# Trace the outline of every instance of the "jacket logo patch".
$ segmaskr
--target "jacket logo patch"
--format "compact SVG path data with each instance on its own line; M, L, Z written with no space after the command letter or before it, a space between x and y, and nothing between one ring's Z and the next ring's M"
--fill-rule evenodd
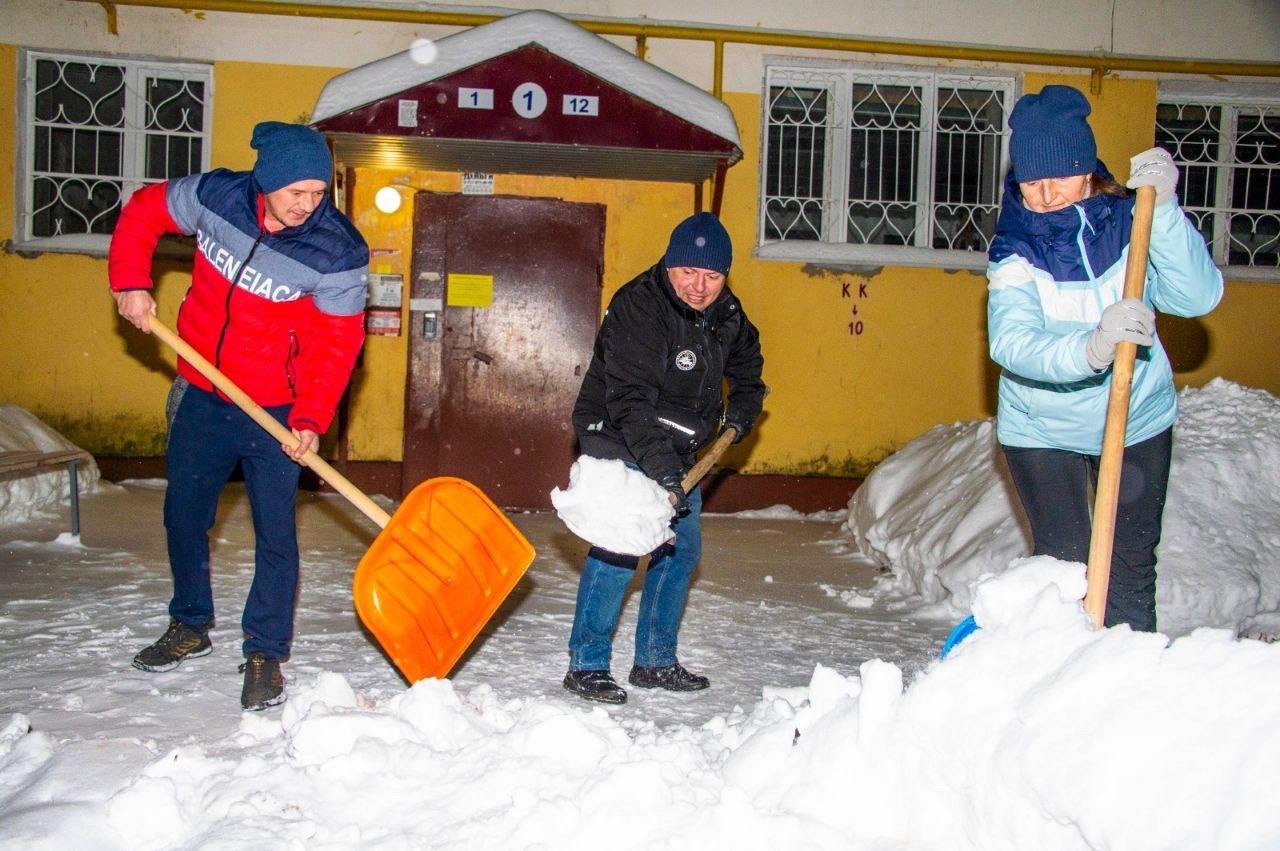
M676 355L675 362L676 367L682 371L690 371L696 366L697 362L696 354L691 350L687 349L681 351Z

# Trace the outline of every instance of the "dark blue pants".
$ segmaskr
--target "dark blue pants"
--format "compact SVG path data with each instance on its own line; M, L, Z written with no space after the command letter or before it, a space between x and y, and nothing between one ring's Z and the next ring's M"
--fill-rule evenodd
M243 653L260 652L273 659L286 659L290 652L299 575L299 560L295 513L300 467L282 451L280 443L234 404L193 386L186 389L171 421L166 455L168 482L164 506L164 521L175 591L168 610L172 618L200 629L214 623L208 532L214 523L219 496L238 462L242 466L255 534L255 573L242 615ZM266 409L277 420L285 424L290 405Z
M1171 458L1172 434L1172 429L1124 449L1119 486L1113 548L1104 625L1129 624L1135 631L1156 631L1156 550L1160 540ZM1009 468L1033 535L1033 555L1047 555L1068 561L1087 563L1091 537L1092 498L1101 458L1063 450L1002 446Z

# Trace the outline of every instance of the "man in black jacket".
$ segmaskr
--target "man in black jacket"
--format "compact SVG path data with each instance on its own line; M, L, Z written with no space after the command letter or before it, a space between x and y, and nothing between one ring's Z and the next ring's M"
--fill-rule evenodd
M674 228L663 260L622 287L613 298L597 336L593 356L574 409L573 420L581 451L588 456L623 460L671 492L675 501L674 540L653 551L646 573L637 625L634 664L628 682L637 687L689 692L709 687L709 679L687 671L677 660L677 635L693 572L701 556L700 489L695 485L686 496L680 482L699 448L712 441L722 427L736 429L738 441L746 436L761 410L765 389L758 332L725 282L733 258L729 236L715 215L703 212L690 217ZM640 559L592 547L585 561L570 640L570 669L564 680L565 688L587 699L622 704L627 695L609 673L612 640L627 587ZM728 385L727 407L722 392L722 382Z

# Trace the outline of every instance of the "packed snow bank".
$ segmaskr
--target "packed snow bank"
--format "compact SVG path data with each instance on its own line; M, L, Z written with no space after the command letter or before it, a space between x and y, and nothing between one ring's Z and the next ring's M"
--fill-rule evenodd
M1199 626L1219 627L1243 634L1280 634L1280 513L1280 400L1267 392L1216 379L1201 389L1186 389L1179 395L1180 415L1175 427L1172 470L1158 568L1157 607L1160 630L1168 635L1182 635ZM878 592L901 599L903 604L959 618L970 613L972 584L982 576L1004 572L1011 560L1030 554L1030 535L994 433L994 420L983 420L936 427L881 463L851 497L847 525L860 552L890 570Z
M979 577L1002 572L1012 560L1030 554L1031 538L996 440L993 419L937 426L879 464L855 492L850 500L848 526L859 552L892 571L880 584L880 592L937 606L941 614L963 617L970 612L970 587Z
M486 685L461 695L450 681L425 680L381 703L358 694L337 674L323 673L294 690L279 715L244 714L238 732L223 741L177 746L111 784L68 795L64 786L81 781L48 739L14 714L0 736L0 809L12 847L39 836L43 847L73 848L91 834L100 848L163 849L198 847L425 848L597 848L605 835L610 849L988 849L1189 848L1252 849L1280 847L1280 808L1274 807L1272 775L1280 759L1280 730L1269 707L1280 705L1280 645L1234 639L1224 630L1199 630L1166 646L1165 637L1118 628L1095 632L1082 611L1083 567L1042 558L1022 560L976 589L973 605L982 629L906 687L897 666L868 660L853 677L817 666L807 687L767 688L752 712L712 718L700 727L627 728L602 709L543 698L501 699ZM95 764L132 764L137 742L95 742Z
M27 470L0 474L0 525L22 523L41 513L56 510L69 503L69 472L64 466L36 471ZM76 446L25 409L13 404L0 404L0 451L47 451L78 450ZM95 492L101 475L95 462L78 464L77 475L81 495Z

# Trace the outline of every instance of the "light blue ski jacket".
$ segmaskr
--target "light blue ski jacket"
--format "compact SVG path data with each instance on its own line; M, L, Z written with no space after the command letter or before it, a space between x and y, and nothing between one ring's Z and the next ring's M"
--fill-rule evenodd
M1024 208L1018 186L1010 174L988 262L988 325L990 356L1002 369L998 390L997 439L1006 446L1062 449L1093 455L1100 455L1112 369L1095 372L1086 360L1086 342L1107 306L1121 299L1135 199L1101 195L1052 213L1035 213ZM1204 316L1218 304L1223 292L1222 276L1209 257L1204 241L1175 201L1155 209L1143 299L1157 311L1184 317ZM1177 399L1170 362L1157 336L1152 346L1139 347L1131 390L1126 446L1147 440L1173 425L1177 414Z

